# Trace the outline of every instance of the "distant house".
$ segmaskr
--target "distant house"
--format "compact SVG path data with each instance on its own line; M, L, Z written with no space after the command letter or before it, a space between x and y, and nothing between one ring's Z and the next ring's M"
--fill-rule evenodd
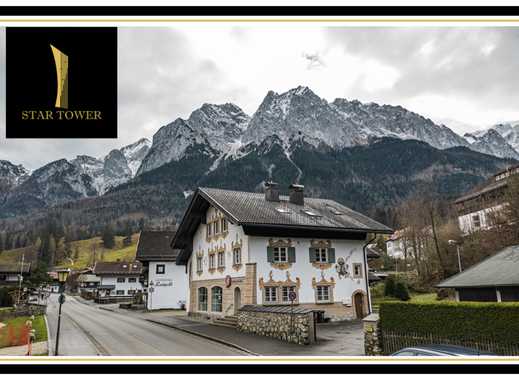
M173 231L142 231L140 235L137 248L136 259L140 261L143 265L144 284L147 291L147 297L146 304L148 310L165 309L177 309L185 306L188 294L188 279L185 265L176 265L176 260L179 250L171 249L171 243L175 234Z
M97 287L96 300L102 302L103 299L116 302L132 300L135 294L144 291L140 280L140 276L142 272L142 264L137 261L132 262L118 261L116 262L97 262L93 269L93 274L99 277L100 281Z
M451 288L456 290L456 299L459 301L479 301L496 302L519 301L519 245L508 247L464 271L445 280L436 286L439 288Z
M393 233L386 242L386 248L388 256L397 259L403 259L407 255L410 248L407 243L404 236L405 230L401 229L403 230L398 230Z
M77 280L78 286L78 290L81 296L89 299L94 298L98 287L101 281L101 278L91 273L83 273L78 276Z
M19 276L25 277L29 275L31 270L31 262L25 262L22 267L21 263L11 264L4 264L0 265L0 285L15 285L19 283Z
M361 318L370 311L367 262L365 250L369 233L391 234L391 229L333 200L305 197L303 185L291 185L288 190L289 196L281 196L277 183L265 182L265 193L256 193L218 189L200 188L195 192L173 240L172 247L180 250L176 264L187 265L189 284L188 313L216 319L236 314L243 305L258 305L283 308L292 303L304 308L323 311L326 317L335 320Z
M458 221L460 229L465 235L475 231L487 229L492 227L496 220L501 220L504 216L502 212L506 204L506 191L509 177L515 174L519 174L519 165L509 168L494 175L486 182L482 185L474 189L467 194L455 200L454 203L458 213Z

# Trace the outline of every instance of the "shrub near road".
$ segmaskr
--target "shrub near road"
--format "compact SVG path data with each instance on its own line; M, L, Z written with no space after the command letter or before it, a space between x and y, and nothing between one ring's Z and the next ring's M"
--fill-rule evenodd
M506 355L519 355L519 303L504 303L452 302L445 301L439 302L404 302L393 301L380 303L380 323L385 347L390 339L395 346L408 345L412 342L420 344L420 339L430 342L458 344Z

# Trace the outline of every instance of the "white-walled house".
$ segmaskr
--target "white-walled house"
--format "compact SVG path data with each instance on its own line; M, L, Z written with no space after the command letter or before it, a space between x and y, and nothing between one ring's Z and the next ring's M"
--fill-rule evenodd
M303 185L291 185L288 196L280 196L277 184L266 182L264 194L217 189L200 188L195 193L173 240L172 247L180 250L176 263L187 265L189 283L188 314L217 318L236 314L242 305L289 305L291 292L295 295L294 305L325 311L325 316L335 320L360 318L370 312L369 300L368 273L365 251L368 233L391 234L391 229L332 200L312 198L305 198Z
M167 309L180 309L186 305L188 294L188 278L185 265L176 265L176 258L179 251L171 248L171 242L175 233L172 231L141 231L137 248L136 259L140 261L143 265L144 282L147 292L147 296L146 305L148 310Z
M97 288L96 300L109 299L116 301L121 301L132 300L135 294L144 291L139 278L142 272L142 264L137 261L132 262L120 261L115 262L97 262L93 269L93 274L99 277L100 281Z
M506 208L507 204L506 195L510 176L519 174L519 165L511 167L492 176L487 182L455 200L454 203L458 213L458 221L460 230L466 235L479 230L483 230L491 228L497 223L507 223Z
M0 265L0 284L10 285L19 283L20 275L23 277L30 275L31 269L31 262L24 262L26 263L9 264L11 265L6 264Z

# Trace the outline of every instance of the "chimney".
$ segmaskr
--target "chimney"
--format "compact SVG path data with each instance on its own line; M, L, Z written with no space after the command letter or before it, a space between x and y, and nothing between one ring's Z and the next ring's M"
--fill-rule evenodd
M289 202L294 204L303 206L304 204L304 186L302 185L297 184L293 184L289 186Z
M270 181L265 181L265 200L271 202L278 202L280 201L279 196L279 188L277 183Z

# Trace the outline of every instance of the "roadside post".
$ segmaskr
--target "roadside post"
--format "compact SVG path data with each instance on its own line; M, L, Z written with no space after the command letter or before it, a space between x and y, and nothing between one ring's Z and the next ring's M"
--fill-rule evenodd
M58 299L59 305L58 320L56 336L55 356L59 356L59 347L60 329L62 310L62 306L65 301L65 297L64 293L66 280L67 280L70 270L71 269L62 269L57 271L58 273L58 280L60 283L60 294Z
M290 325L291 325L290 329L290 333L293 334L294 330L294 303L297 297L297 294L292 290L290 290L289 293L289 299L291 303L291 321Z
M152 303L152 297L154 290L154 282L150 280L148 292L150 297L150 305L149 309L152 310L153 310Z

